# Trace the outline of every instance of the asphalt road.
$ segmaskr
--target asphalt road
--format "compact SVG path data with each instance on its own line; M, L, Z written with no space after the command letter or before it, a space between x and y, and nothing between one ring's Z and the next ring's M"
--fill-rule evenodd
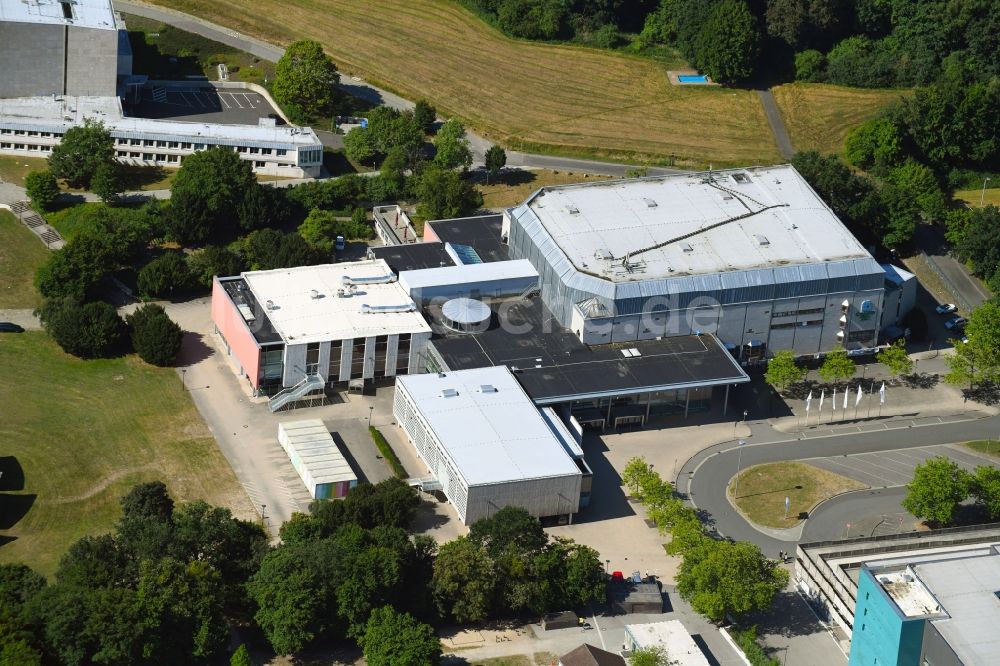
M119 11L156 20L242 50L267 61L276 62L284 52L283 48L234 31L221 26L178 11L122 0L114 4ZM507 151L507 163L509 167L551 169L611 176L624 176L630 165L524 153L516 151ZM359 79L344 77L339 87L346 93L369 102L403 110L412 109L415 105L411 101ZM487 139L467 130L475 166L482 166L484 153L493 143ZM665 174L677 170L656 167L647 169L649 175Z
M786 159L790 160L794 153L792 143L779 110L770 89L756 90L760 100L780 154Z
M796 460L846 454L856 454L918 447L996 437L1000 429L1000 416L981 419L933 425L748 445L742 447L742 456L734 443L706 449L684 464L678 477L680 491L687 492L696 506L710 515L720 533L733 539L751 541L759 545L767 554L775 555L779 549L786 550L794 541L776 538L758 531L733 509L725 495L725 490L739 463L743 469L752 465L787 460ZM844 525L843 516L850 515L851 507L843 508L835 501L823 506L807 522L802 535L810 540L836 539L841 537ZM899 514L899 497L890 492L875 495L876 503L870 505L871 497L863 503L866 514Z
M915 235L915 241L918 247L925 255L928 262L954 296L962 314L967 316L968 312L993 296L989 292L978 279L971 275L966 267L949 253L949 247L940 229L934 225L920 225Z

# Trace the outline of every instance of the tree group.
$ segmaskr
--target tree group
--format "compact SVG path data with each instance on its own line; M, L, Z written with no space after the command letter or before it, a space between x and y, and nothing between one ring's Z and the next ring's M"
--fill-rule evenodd
M938 456L915 466L913 479L907 486L907 494L902 503L902 507L918 518L925 520L935 526L947 527L954 523L961 505L971 497L985 514L988 520L993 521L1000 519L1000 470L991 465L979 465L971 474L946 457Z
M944 381L959 386L966 386L971 389L977 386L1000 384L1000 304L995 299L985 302L970 313L968 322L965 327L966 343L956 339L954 353L945 358L949 370Z

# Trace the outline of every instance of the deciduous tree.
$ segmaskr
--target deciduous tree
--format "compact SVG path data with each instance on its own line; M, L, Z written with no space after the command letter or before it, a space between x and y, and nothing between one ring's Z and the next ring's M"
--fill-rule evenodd
M488 177L486 182L489 182L489 176L498 177L506 163L507 159L505 150L500 145L492 145L486 152L484 157L485 165Z
M49 160L49 168L55 177L64 179L73 187L89 187L100 165L113 162L115 154L114 141L109 132L102 122L88 117L82 125L72 127L66 131L59 144L53 147Z
M695 610L716 622L721 622L729 615L736 617L752 612L769 608L775 596L788 583L788 572L780 567L777 562L766 558L756 545L748 542L732 542L711 540L686 552L676 578L678 591L685 600L689 601Z
M241 159L237 153L226 147L217 146L189 155L184 161L171 186L171 199L169 213L169 230L172 237L180 243L201 243L217 231L232 232L242 223L240 216L242 201L260 186L254 177L250 163Z
M442 545L435 560L432 584L435 600L442 615L461 623L482 621L488 618L492 609L496 577L493 561L483 546L470 538L464 536Z
M439 129L434 140L435 154L434 159L435 163L446 169L452 169L459 168L464 171L472 164L472 155L464 126L457 119L448 119Z
M915 467L913 480L907 485L907 495L902 502L902 507L917 517L936 525L948 526L954 520L959 506L969 495L971 483L970 475L954 462L942 455L929 459Z
M895 378L907 375L911 373L914 365L906 350L905 345L901 340L893 345L883 348L876 356L876 360L887 367Z
M46 301L38 312L44 328L63 350L81 358L103 358L112 356L121 350L124 331L124 324L114 307L108 303L100 301L82 304L71 298L54 298Z
M51 210L60 193L59 187L55 177L50 170L30 171L25 177L25 190L33 208L40 213Z
M767 369L765 373L765 381L773 387L780 393L790 385L803 380L807 374L807 370L798 366L795 360L794 353L790 350L783 350L778 352L768 362Z
M419 200L418 213L427 220L452 218L471 211L482 204L482 196L470 183L455 172L436 165L428 165L422 172L418 179L416 190Z
M700 28L695 44L698 67L718 82L732 82L749 78L753 72L759 48L759 34L756 24L756 20L743 0L724 0L715 5L704 24Z
M426 134L430 133L436 120L436 109L430 103L422 99L416 102L414 109L414 120L419 128Z
M313 118L326 115L331 112L336 96L336 88L340 80L337 68L318 42L310 40L301 40L292 43L278 61L275 72L275 78L272 91L276 101L284 107L289 106L299 109L305 116Z
M956 385L967 385L971 388L984 383L1000 381L1000 305L994 300L985 302L970 313L964 332L969 342L956 341L954 353L944 358L950 370L945 377L946 382Z
M391 606L384 606L373 611L366 625L365 631L359 641L364 651L365 660L369 666L435 666L439 663L442 653L440 641L430 626L419 622L408 614L396 612Z
M856 366L854 362L848 355L846 350L842 347L838 347L827 354L818 372L824 381L832 383L838 383L849 379L854 376L856 370Z
M971 480L971 487L972 493L976 500L984 509L990 522L1000 519L1000 469L990 465L981 465L976 468Z
M142 297L163 298L170 298L187 293L195 287L195 279L182 252L168 252L151 261L140 269L137 278L137 289Z

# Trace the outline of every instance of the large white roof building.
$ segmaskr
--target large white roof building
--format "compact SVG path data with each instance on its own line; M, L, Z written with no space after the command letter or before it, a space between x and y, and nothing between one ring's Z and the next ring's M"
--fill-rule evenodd
M0 22L14 22L32 24L45 24L82 27L112 30L117 30L115 13L110 0L0 0Z
M502 231L512 258L529 260L539 272L542 298L559 322L589 344L631 341L702 332L715 334L735 349L750 345L756 352L790 349L801 355L825 352L840 344L852 349L875 346L884 287L884 270L791 165L781 165L541 188L524 203L505 212Z
M570 441L569 433L556 417L548 418L541 413L505 365L452 372L397 377L394 412L397 421L466 524L488 517L504 506L521 506L536 516L567 515L578 511L583 470L571 454L575 447Z

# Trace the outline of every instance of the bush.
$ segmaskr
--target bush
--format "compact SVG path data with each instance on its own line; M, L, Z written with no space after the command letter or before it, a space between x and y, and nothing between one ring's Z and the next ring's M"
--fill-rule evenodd
M812 82L820 82L824 80L825 76L826 58L820 51L813 49L809 49L795 54L794 62L795 72L795 79L799 81Z
M131 339L134 350L145 362L159 366L167 366L173 364L181 347L183 336L183 330L169 318L163 307L157 304L145 304L125 318L131 330Z
M214 276L235 276L244 270L245 266L241 257L230 249L218 246L207 246L201 251L189 255L187 259L188 266L193 282L199 286L211 289Z
M58 197L60 192L56 179L50 170L28 172L25 178L25 189L33 208L39 212L50 210Z
M54 298L46 301L37 312L45 329L61 348L68 353L81 358L106 358L114 356L122 350L124 325L116 310L111 304L101 301L83 304L71 298Z
M385 438L379 430L373 426L369 426L369 432L379 451L383 457L389 464L395 476L401 479L407 479L408 475L400 460Z
M138 274L137 285L140 294L145 297L167 298L189 292L195 284L195 280L182 253L176 252L169 252L143 266Z
M621 35L617 27L612 24L607 24L594 31L592 39L594 45L603 48L612 49L618 46L621 42Z
M768 657L762 646L757 643L757 632L756 625L746 629L737 629L732 634L733 639L744 653L751 666L780 666L780 661Z

